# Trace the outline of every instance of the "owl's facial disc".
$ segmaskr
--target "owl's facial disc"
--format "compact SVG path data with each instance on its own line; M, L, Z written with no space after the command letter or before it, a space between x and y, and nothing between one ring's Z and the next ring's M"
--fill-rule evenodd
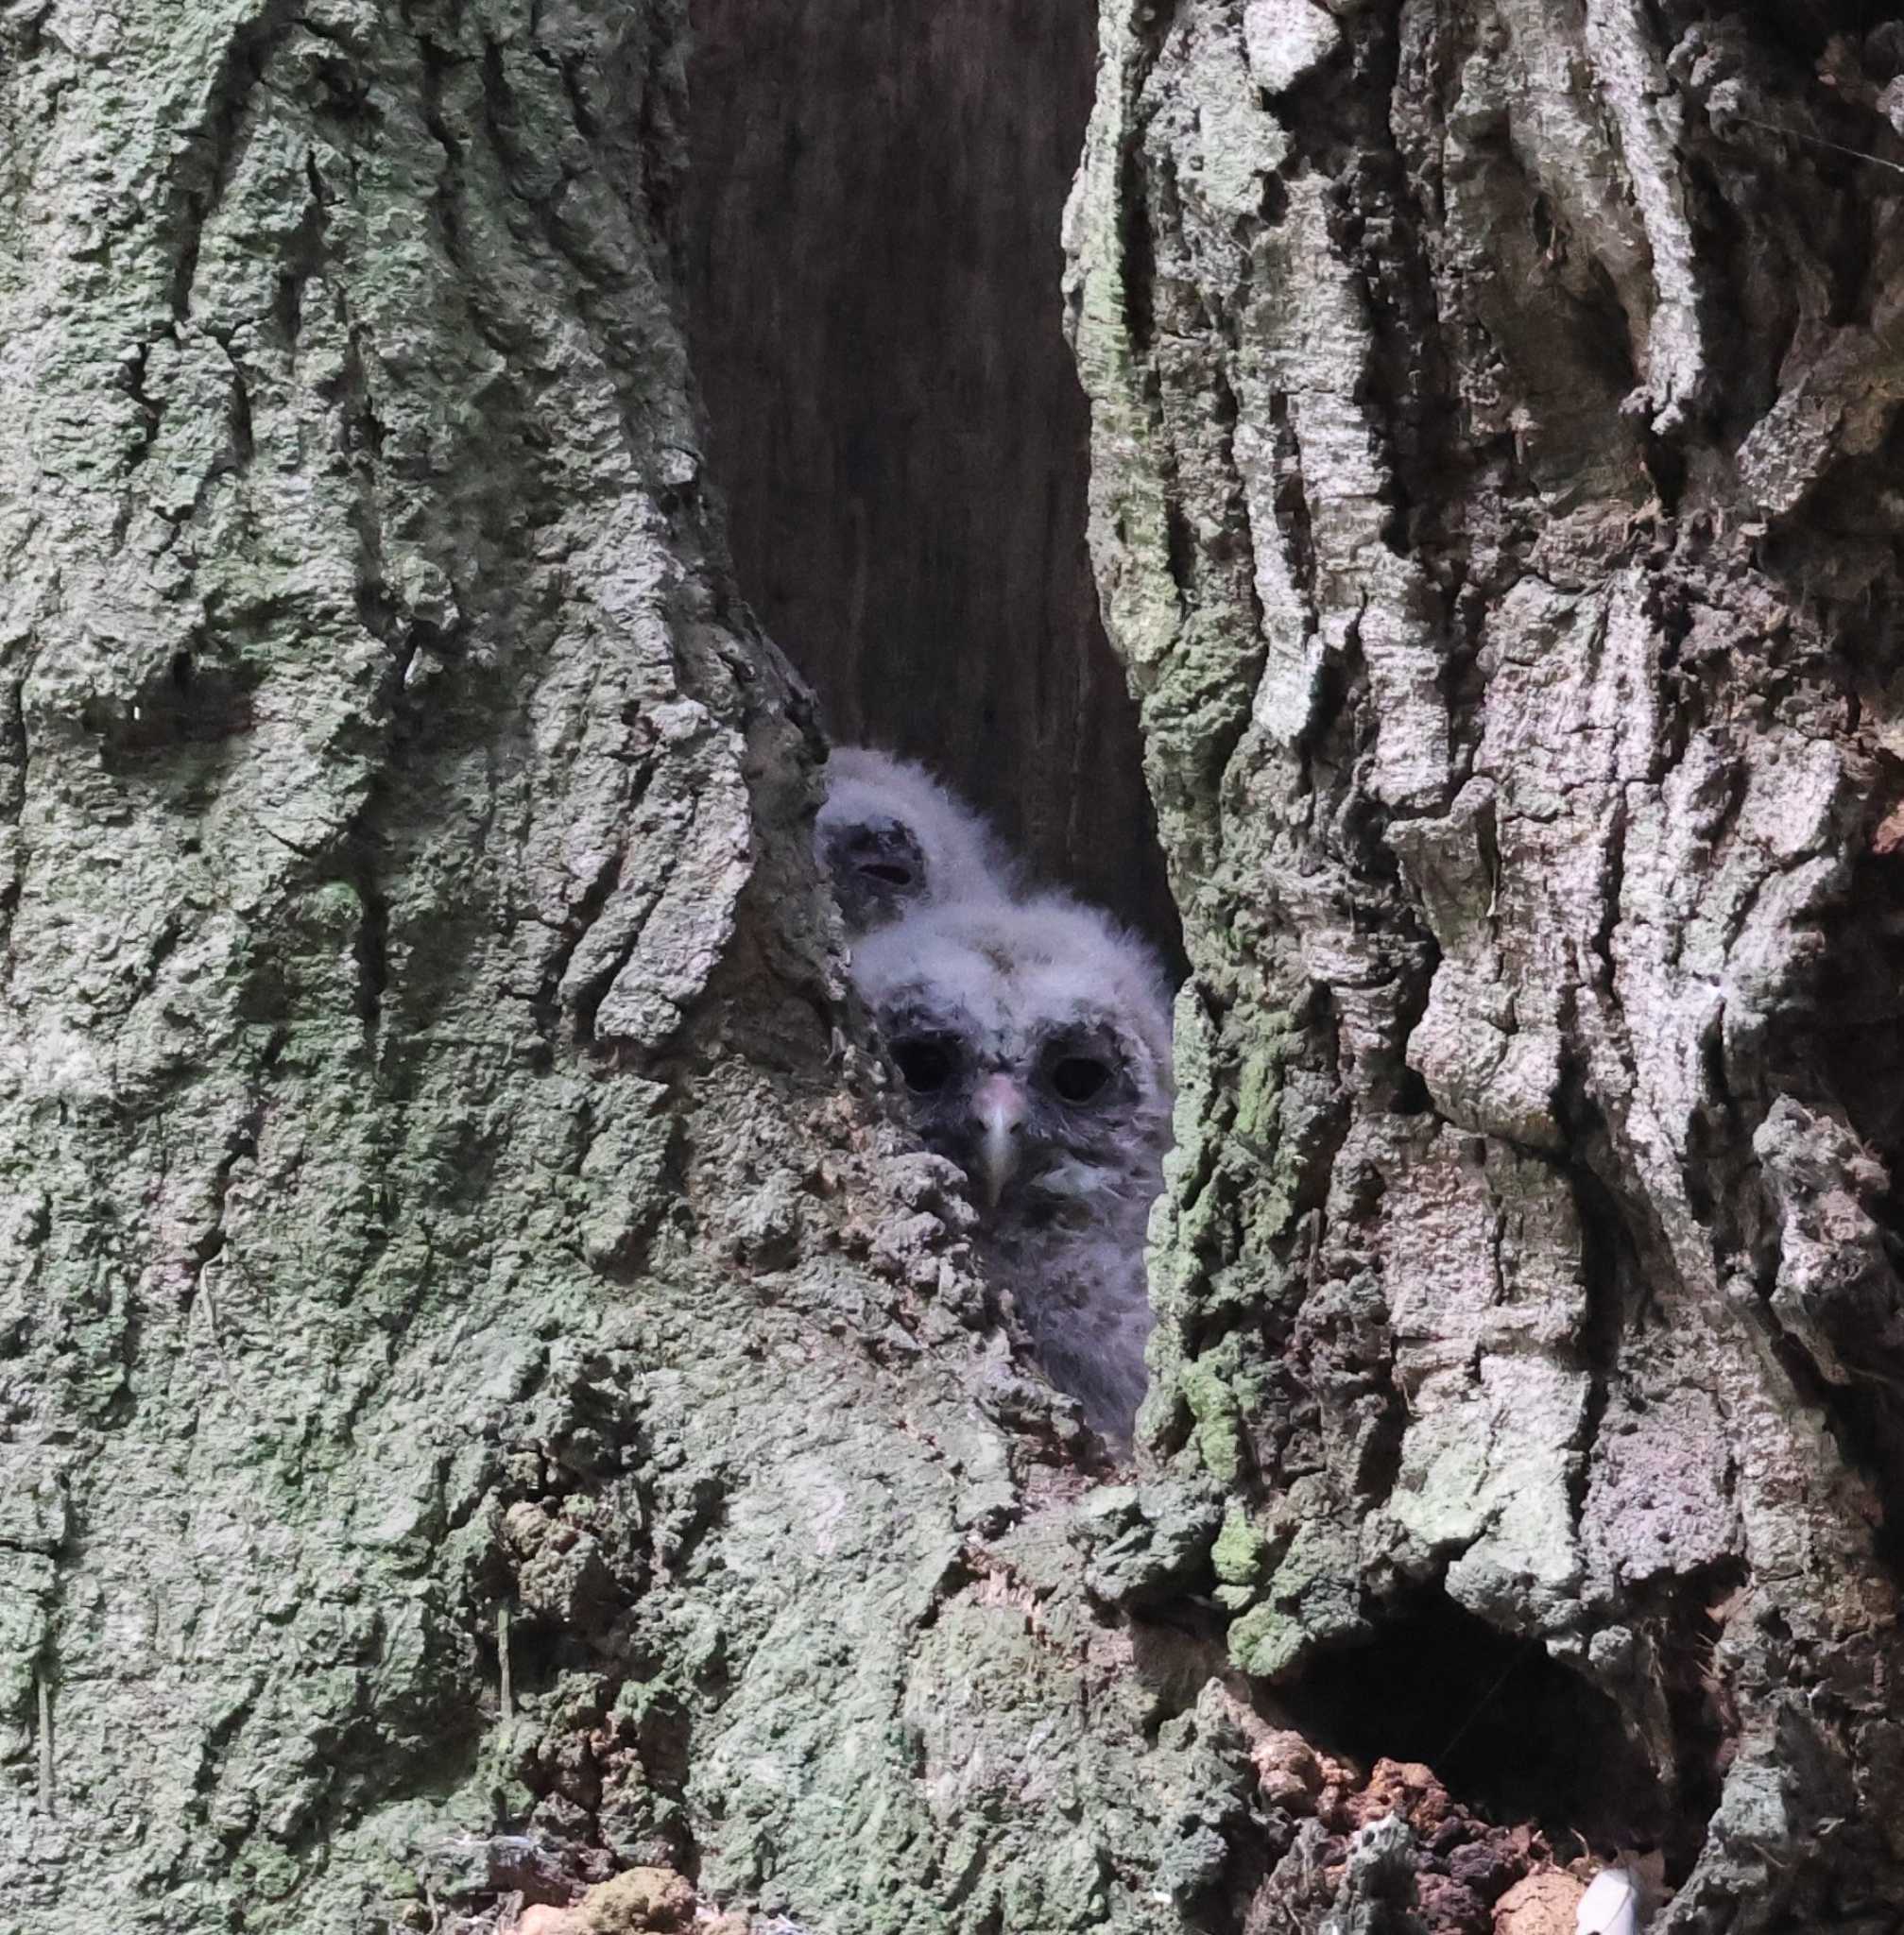
M1021 1167L1021 1136L1030 1101L1022 1086L1009 1072L986 1072L970 1055L965 1033L956 1022L941 1022L917 1013L905 1018L888 1017L886 1032L890 1055L904 1083L912 1113L929 1145L951 1156L963 1167L988 1212L995 1209L1003 1191Z
M899 820L883 815L869 815L864 819L822 827L822 844L826 864L849 927L863 932L888 922L927 891L927 869L920 843L911 829Z
M883 1008L879 1019L913 1120L925 1143L964 1169L983 1221L1000 1229L1074 1224L1101 1212L1106 1191L1116 1191L1128 1171L1141 1100L1141 1050L1110 1017L1090 1015L1031 1027L911 997Z

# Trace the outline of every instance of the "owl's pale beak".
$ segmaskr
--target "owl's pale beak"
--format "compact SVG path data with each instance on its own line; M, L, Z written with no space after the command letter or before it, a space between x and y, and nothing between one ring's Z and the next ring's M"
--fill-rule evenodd
M993 1074L981 1082L972 1095L972 1114L981 1130L979 1149L979 1177L987 1208L995 1208L1019 1162L1019 1134L1024 1116L1026 1100L1023 1090L1006 1075Z

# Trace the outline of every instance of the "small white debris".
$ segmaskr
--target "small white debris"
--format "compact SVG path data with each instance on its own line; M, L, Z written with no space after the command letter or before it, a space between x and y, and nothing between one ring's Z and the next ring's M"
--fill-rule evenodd
M1576 1910L1576 1935L1639 1935L1638 1908L1639 1893L1638 1880L1630 1870L1623 1868L1607 1868L1595 1876Z

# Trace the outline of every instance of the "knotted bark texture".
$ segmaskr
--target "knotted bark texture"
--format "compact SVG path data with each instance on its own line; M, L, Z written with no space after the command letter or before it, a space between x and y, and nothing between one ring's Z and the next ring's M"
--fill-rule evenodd
M1106 0L1100 99L1068 222L1072 330L1094 416L1093 546L1107 624L1141 694L1149 774L1195 972L1179 1007L1180 1142L1156 1259L1165 1331L1147 1426L1158 1457L1215 1476L1233 1498L1216 1558L1235 1666L1297 1698L1346 1647L1414 1662L1375 1737L1449 1675L1474 1674L1460 1711L1517 1712L1542 1654L1567 1668L1562 1725L1529 1724L1491 1777L1511 1806L1569 1761L1576 1824L1667 1848L1672 1931L1857 1927L1904 1891L1904 1748L1895 1706L1895 1514L1904 1502L1904 1304L1896 1273L1904 696L1895 456L1904 366L1904 36L1852 6L1763 8L1718 21L1679 3Z

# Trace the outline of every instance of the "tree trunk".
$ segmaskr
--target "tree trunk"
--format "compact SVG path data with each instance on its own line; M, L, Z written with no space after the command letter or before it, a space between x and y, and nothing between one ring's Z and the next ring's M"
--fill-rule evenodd
M1896 1197L1900 1000L1897 449L1902 35L1865 8L1781 6L1709 23L1692 7L1192 0L1154 9L1107 0L1100 101L1069 220L1074 338L1094 406L1092 538L1108 626L1141 694L1148 769L1194 974L1179 1011L1180 1143L1155 1284L1168 1340L1153 1368L1158 1454L1202 1464L1231 1495L1231 1658L1256 1681L1333 1693L1335 1720L1393 1752L1412 1734L1448 1782L1668 1853L1672 1930L1892 1927L1904 1891L1904 1758L1893 1708L1895 1513L1904 1472ZM1484 1768L1468 1708L1521 1723Z
M887 1124L807 848L814 745L797 692L738 603L709 535L670 247L683 163L680 9L670 0L72 4L6 21L6 736L5 1302L0 1308L0 1926L36 1935L498 1927L626 1866L665 1864L714 1903L784 1909L808 1929L1158 1926L1157 1875L1204 1830L1180 1809L1214 1752L1187 1719L1158 1747L1158 1697L1128 1672L1132 1641L1091 1610L1067 1534L1077 1425L1013 1364L969 1264L941 1172Z
M1095 546L1107 616L1133 675L1195 973L1180 1010L1181 1136L1157 1262L1162 1329L1140 1483L1094 1464L1069 1411L1017 1367L958 1235L967 1210L889 1122L806 847L814 740L802 695L735 595L709 513L676 288L684 132L679 0L66 1L0 21L6 137L5 1008L0 1092L0 1926L40 1935L224 1928L495 1930L632 1866L665 1868L758 1928L835 1935L1311 1929L1465 1928L1578 1826L1670 1854L1677 1929L1882 1926L1899 1783L1881 1501L1894 1487L1891 824L1887 283L1892 202L1868 165L1746 125L1880 139L1848 43L1821 106L1803 21L1758 44L1736 23L1668 69L1638 10L1591 0L1578 31L1527 5L1467 42L1443 12L1186 5L1147 27L1108 0L1098 111L1072 214L1077 339L1093 401Z

